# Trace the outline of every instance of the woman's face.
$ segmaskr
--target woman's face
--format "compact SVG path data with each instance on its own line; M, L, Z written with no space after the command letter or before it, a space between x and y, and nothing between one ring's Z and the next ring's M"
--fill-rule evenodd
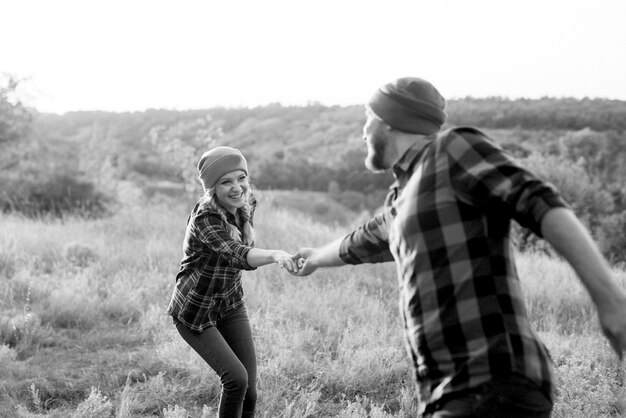
M230 212L234 214L238 208L240 208L245 204L249 188L249 184L248 177L244 171L240 170L234 170L221 177L217 182L215 186L215 196L220 203Z

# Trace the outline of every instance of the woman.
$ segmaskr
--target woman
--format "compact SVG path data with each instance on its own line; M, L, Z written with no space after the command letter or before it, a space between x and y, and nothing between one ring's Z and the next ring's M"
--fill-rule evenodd
M256 201L251 193L246 160L239 150L228 147L217 147L203 154L198 164L199 177L205 192L201 199L195 205L188 219L183 248L184 253L173 294L166 313L172 316L179 334L209 365L220 377L222 388L218 417L253 417L256 403L256 359L253 339L246 309L244 305L241 272L272 263L277 263L292 273L298 270L289 254L283 251L254 248L254 232L252 225Z

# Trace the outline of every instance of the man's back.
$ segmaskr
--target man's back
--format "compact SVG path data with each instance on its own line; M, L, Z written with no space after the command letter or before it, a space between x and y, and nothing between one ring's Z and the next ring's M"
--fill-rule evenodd
M503 374L519 373L534 381L547 393L551 393L553 376L547 351L530 327L514 263L509 235L510 220L514 218L537 232L542 214L553 206L566 206L553 188L540 181L519 166L489 139L476 129L460 128L443 132L428 146L418 153L409 150L396 166L397 183L405 185L389 206L389 248L399 266L401 306L409 348L415 363L422 399L426 400L479 385Z

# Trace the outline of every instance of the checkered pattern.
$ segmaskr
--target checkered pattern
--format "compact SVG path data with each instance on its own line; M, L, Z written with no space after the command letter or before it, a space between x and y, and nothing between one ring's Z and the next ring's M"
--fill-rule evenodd
M345 262L352 264L388 261L390 253L397 264L400 289L400 304L408 350L414 366L422 406L435 402L443 396L477 386L497 376L518 373L537 383L547 395L553 392L552 364L546 349L530 326L513 258L509 234L511 218L539 235L542 217L553 207L567 206L552 185L540 180L524 169L481 132L471 128L455 128L441 133L423 149L411 148L394 168L396 183L392 186L383 212L347 236L342 243L340 255Z
M232 238L223 219L216 213L202 205L196 203L188 220L183 247L184 256L181 262L181 266L176 278L176 284L166 313L176 318L192 331L201 332L215 324L218 318L226 311L237 307L243 304L243 290L241 280L242 270L255 270L247 263L247 255L251 248ZM251 207L251 223L257 200L253 199ZM231 224L236 225L234 216L229 213L227 219Z

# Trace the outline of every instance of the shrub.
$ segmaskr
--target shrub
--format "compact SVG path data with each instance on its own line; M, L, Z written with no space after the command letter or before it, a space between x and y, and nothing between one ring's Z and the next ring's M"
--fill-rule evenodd
M169 406L163 410L163 414L165 418L188 418L189 414L187 410L177 405L173 406L173 407Z
M60 173L54 175L47 181L39 185L34 185L30 191L29 204L34 206L36 213L49 213L55 215L61 215L67 213L77 213L91 215L100 215L105 212L107 200L103 194L97 191L92 183L66 173Z
M13 361L15 361L17 357L17 352L13 349L7 345L2 344L1 346L0 344L0 366L4 366L8 364Z
M41 320L36 314L29 312L8 317L0 317L0 344L7 345L12 348L27 349L38 341L41 327Z
M541 178L551 183L556 187L575 213L587 227L597 240L599 229L603 223L605 218L611 214L615 207L611 193L603 188L596 179L591 178L583 166L560 156L533 154L522 161L522 165ZM520 231L516 227L516 234L521 247L540 247L545 244L539 244L537 238Z
M626 261L626 211L611 215L602 219L597 230L598 242L603 253L613 262L620 262L622 263Z
M92 387L89 397L79 405L75 412L71 414L71 418L102 418L111 416L113 409L113 405L107 396L102 395L98 389Z
M555 185L566 201L570 204L577 215L591 224L597 224L601 216L611 213L614 206L611 194L602 187L597 180L591 177L582 165L570 161L563 157L551 155L539 155L535 154L522 161L523 165L540 177Z
M4 192L0 194L0 210L5 212L9 211L22 213L28 216L38 216L44 214L49 214L55 216L61 216L65 214L78 214L92 217L96 217L105 214L107 205L110 201L108 197L96 189L93 183L74 174L67 172L48 172L40 171L24 173L18 170L18 172L0 175L0 186Z
M99 258L94 248L88 245L76 242L70 242L65 245L63 249L63 253L66 260L76 267L86 267Z
M10 279L15 275L16 269L16 263L14 257L10 254L5 253L0 251L0 276L6 279Z

